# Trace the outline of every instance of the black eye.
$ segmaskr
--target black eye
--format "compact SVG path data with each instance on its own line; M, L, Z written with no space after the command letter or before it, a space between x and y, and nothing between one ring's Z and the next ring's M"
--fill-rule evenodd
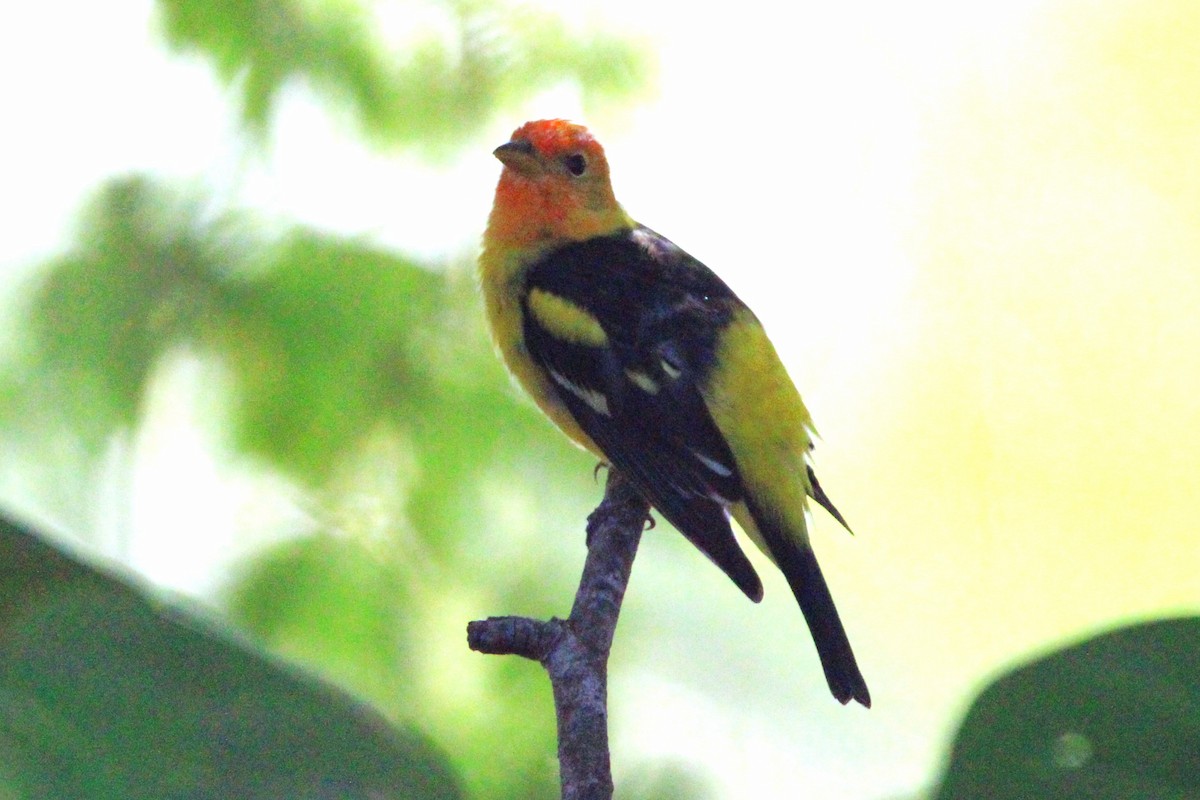
M575 176L580 176L585 172L587 164L585 157L581 154L576 153L568 155L564 159L564 163L569 172Z

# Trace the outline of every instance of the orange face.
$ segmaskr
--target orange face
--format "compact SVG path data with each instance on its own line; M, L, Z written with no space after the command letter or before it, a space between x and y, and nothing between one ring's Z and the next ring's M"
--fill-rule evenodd
M515 130L511 138L511 142L527 142L532 146L533 150L547 160L560 159L576 154L582 155L586 158L597 158L603 161L603 150L599 144L585 127L565 120L555 119L528 122Z
M535 246L541 243L582 239L607 232L625 217L612 192L607 164L602 147L584 127L564 120L531 121L514 131L511 140L493 152L504 165L489 225L491 239L515 246Z

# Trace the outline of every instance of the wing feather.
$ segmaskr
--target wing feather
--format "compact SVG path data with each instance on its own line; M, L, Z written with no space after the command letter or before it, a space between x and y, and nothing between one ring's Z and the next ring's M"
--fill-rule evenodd
M553 377L562 401L583 431L601 448L614 467L627 476L657 510L724 571L753 600L761 599L763 585L733 535L726 509L744 494L734 455L715 424L697 387L711 362L714 334L739 300L710 270L646 228L569 245L550 253L528 271L525 297L536 296L544 309L538 314L525 307L524 338L529 355ZM579 309L604 330L604 336L563 336L544 310L549 296L553 307ZM572 330L589 328L573 311Z

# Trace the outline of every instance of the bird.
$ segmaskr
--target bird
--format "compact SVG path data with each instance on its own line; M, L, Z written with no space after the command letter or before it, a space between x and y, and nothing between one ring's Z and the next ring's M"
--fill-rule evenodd
M615 198L604 148L586 127L560 118L525 122L493 154L503 164L479 254L478 273L486 318L498 353L516 381L567 437L623 476L668 521L715 564L755 603L763 599L763 583L734 536L730 516L782 572L807 621L831 694L844 705L852 700L870 708L870 694L808 537L808 499L812 499L850 530L815 478L810 459L815 433L809 412L758 318L713 271L662 235L636 222Z

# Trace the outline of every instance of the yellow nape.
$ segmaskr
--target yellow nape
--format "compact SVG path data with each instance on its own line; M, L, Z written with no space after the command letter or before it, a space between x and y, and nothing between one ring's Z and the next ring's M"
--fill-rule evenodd
M529 293L528 306L534 318L550 333L558 339L572 343L594 347L605 347L608 343L608 337L596 317L580 306L560 296L535 287Z

